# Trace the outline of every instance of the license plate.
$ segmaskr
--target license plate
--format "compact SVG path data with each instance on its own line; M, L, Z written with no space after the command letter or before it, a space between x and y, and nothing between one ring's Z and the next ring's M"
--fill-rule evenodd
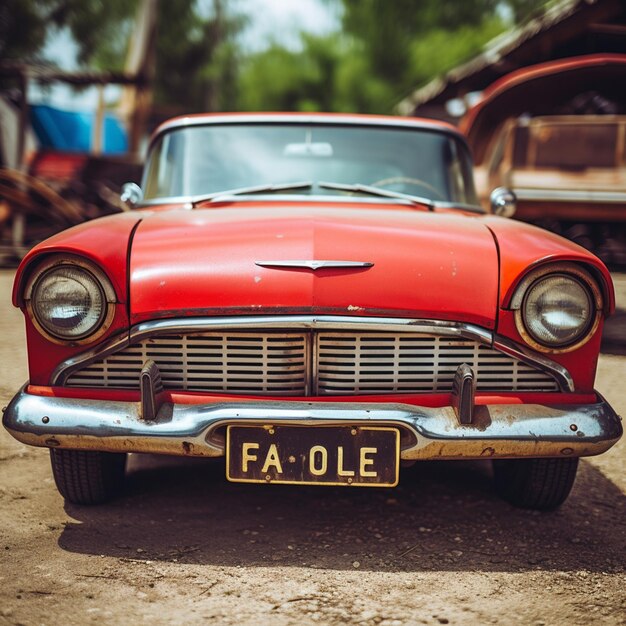
M399 470L400 435L397 428L361 426L303 426L267 424L263 425L230 425L227 429L226 454L226 475L228 480L234 482L323 485L385 486L392 487L398 484Z

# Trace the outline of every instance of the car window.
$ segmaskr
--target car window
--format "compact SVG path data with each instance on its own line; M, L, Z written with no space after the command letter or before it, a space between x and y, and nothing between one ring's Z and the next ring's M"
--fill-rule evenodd
M261 124L228 124L185 127L168 132L157 141L150 153L144 183L145 198L149 200L163 197L196 196L245 187L303 181L374 185L386 189L425 197L438 201L476 203L469 159L465 145L446 133L417 129L360 126L284 124L265 123ZM314 185L312 189L301 192L317 195L338 193L332 190L324 190Z

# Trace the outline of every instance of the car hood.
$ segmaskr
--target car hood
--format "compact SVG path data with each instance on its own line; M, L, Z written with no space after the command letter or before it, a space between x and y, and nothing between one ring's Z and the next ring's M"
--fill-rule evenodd
M494 239L479 217L433 213L418 209L296 205L282 205L269 207L215 208L188 211L178 210L146 214L134 235L130 257L130 310L132 323L158 318L209 315L260 314L316 314L417 317L427 319L456 320L494 328L498 294L498 257ZM327 268L261 267L258 262L298 260L317 261L331 260L369 262L373 266L360 268Z

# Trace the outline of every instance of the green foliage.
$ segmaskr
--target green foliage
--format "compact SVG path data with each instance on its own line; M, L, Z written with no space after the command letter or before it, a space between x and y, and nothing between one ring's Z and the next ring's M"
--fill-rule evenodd
M295 52L275 44L265 51L248 58L242 67L240 83L241 95L239 107L246 110L320 110L389 113L400 99L418 85L479 53L485 43L506 28L494 12L499 0L357 0L343 0L342 32L323 37L301 35L302 48Z
M44 44L47 31L47 19L49 2L37 2L30 0L3 0L0 4L0 59L22 60L33 56Z
M408 85L409 89L415 86L426 82L435 76L442 74L452 69L459 64L470 59L479 53L486 42L492 39L503 31L503 23L497 18L487 18L482 23L475 26L461 26L454 29L437 28L412 43L409 49L409 64L412 84Z
M43 47L50 32L56 29L67 27L78 44L78 61L82 64L98 65L112 69L119 67L125 48L131 23L130 19L135 13L138 0L3 0L0 4L0 59L36 60Z
M343 70L344 78L353 88L342 96L343 107L359 111L389 113L400 99L416 86L474 56L487 41L504 29L504 25L494 14L496 7L501 4L499 0L409 0L344 0L343 29L352 38L353 54L357 53L360 59L359 68L345 64ZM349 76L355 69L363 79L360 83L357 76Z
M235 108L238 91L237 76L239 49L235 37L244 24L244 18L230 13L228 0L213 0L202 3L202 12L199 0L158 0L155 86L155 103L173 112L186 112ZM78 61L81 66L104 70L119 70L123 68L138 6L140 0L3 0L0 4L0 58L30 61L36 60L50 33L63 27L69 30L78 47Z
M498 15L510 14L515 21L522 20L545 5L545 0L323 0L341 15L342 31L322 36L301 33L301 46L296 52L275 42L260 52L244 56L238 37L247 20L233 10L234 0L159 0L158 9L155 84L155 103L163 113L221 110L349 111L388 113L410 90L478 54L485 43L507 26ZM45 43L47 29L67 27L79 45L79 63L101 69L122 69L139 0L2 0L0 7L0 58L34 59Z
M293 52L277 44L272 44L268 49L247 58L241 68L239 81L240 95L239 108L243 110L264 110L307 111L330 110L334 108L333 97L334 93L335 75L341 55L338 36L321 37L308 34L302 34L303 48L300 52Z
M59 0L52 16L55 23L68 28L78 45L78 64L109 70L119 70L123 68L128 39L133 27L133 19L137 11L138 0Z
M198 10L196 0L160 0L157 27L157 39L155 101L162 106L189 112L212 111L234 107L237 94L236 73L239 52L234 39L244 23L243 18L231 15L227 10L227 0L212 0L212 12L209 16L201 15Z

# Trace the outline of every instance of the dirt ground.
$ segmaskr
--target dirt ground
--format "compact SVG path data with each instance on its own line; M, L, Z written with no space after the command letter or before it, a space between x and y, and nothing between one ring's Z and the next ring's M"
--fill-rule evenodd
M515 509L495 498L488 463L421 463L403 473L400 487L392 490L236 485L225 482L223 463L160 457L132 457L127 495L108 506L89 508L65 505L53 485L47 451L17 444L3 429L0 433L0 624L48 625L61 624L336 624L391 625L422 624L626 624L626 443L624 439L604 456L583 460L572 496L558 512L540 514ZM0 400L3 406L27 377L21 313L9 305L12 271L0 271ZM626 300L626 276L618 276L622 311L608 331L612 339L601 358L597 386L621 415L626 415Z

